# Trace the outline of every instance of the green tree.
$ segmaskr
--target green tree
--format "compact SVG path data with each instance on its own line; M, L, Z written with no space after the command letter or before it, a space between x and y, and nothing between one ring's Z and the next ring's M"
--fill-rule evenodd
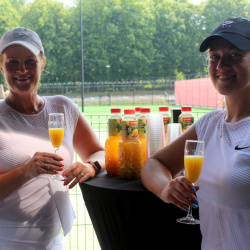
M25 8L26 0L9 0L12 5L18 12L18 13L22 15L23 12Z
M156 29L153 40L154 47L156 51L154 57L154 62L152 63L151 72L152 76L173 76L176 68L176 64L178 59L178 50L176 46L178 39L179 34L176 32L177 18L172 8L172 0L159 0L155 2L155 25Z
M9 0L0 0L0 36L2 36L5 32L18 26L19 26L19 24L18 22L20 18L20 16L16 9L14 8ZM0 76L0 82L1 84L5 81L1 73Z
M109 71L109 79L113 81L149 78L159 78L180 75L187 77L191 74L198 75L207 71L206 67L202 62L204 54L199 53L199 46L203 39L208 36L213 28L228 17L237 16L250 17L250 0L208 0L196 6L185 0L82 0L83 22L84 81L90 82L107 80ZM0 34L19 25L35 30L41 37L45 50L47 61L45 69L47 73L42 78L42 82L62 82L81 81L80 5L80 0L75 0L77 7L65 7L55 0L34 0L31 4L26 0L0 0ZM110 64L109 70L105 67Z
M111 66L111 73L114 78L112 79L127 80L148 76L150 66L153 61L155 50L152 42L155 28L154 23L154 18L152 14L152 9L149 8L151 1L125 0L121 1L116 1L116 4L111 0L110 13L107 19L107 41L105 45L108 53L108 62Z
M201 8L192 4L187 1L183 0L182 3L176 4L175 5L174 9L177 20L176 31L178 34L178 40L176 44L178 51L177 64L175 65L177 72L181 72L187 75L194 74L203 69L201 62L201 55L199 51L201 31L200 27L202 19L201 14Z
M0 35L2 36L5 32L18 26L19 24L20 14L13 6L10 1L11 0L0 0Z
M178 71L186 74L194 73L200 70L200 55L198 49L200 34L200 30L201 16L200 18L201 8L192 4L186 0L178 0L174 1L168 0L155 0L155 9L156 31L154 37L154 44L156 51L152 68L152 74L154 73L158 76L175 76Z
M249 0L208 0L204 6L202 14L203 18L202 36L204 37L208 36L215 27L216 26L223 21L230 17L235 17L240 16L244 17L249 18L250 14L250 4Z
M74 48L71 46L70 41L74 34L70 30L70 26L67 21L70 13L68 9L63 7L63 4L55 1L49 0L36 0L32 3L27 5L26 11L21 20L21 25L34 30L38 33L42 41L45 50L46 62L45 72L47 72L42 79L43 82L67 82L72 80L72 74L73 70L71 60Z

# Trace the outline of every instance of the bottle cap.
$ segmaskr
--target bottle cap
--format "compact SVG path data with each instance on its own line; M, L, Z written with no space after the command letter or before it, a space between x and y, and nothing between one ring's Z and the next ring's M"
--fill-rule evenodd
M181 111L192 111L192 107L181 107Z
M159 107L159 111L169 111L169 107Z
M113 108L112 110L111 108L111 113L121 113L121 109L119 108Z
M151 109L149 108L141 108L140 111L142 113L150 113Z
M136 107L135 110L136 112L140 112L141 111L141 107Z
M125 109L124 112L124 114L133 114L131 115L135 114L135 109Z

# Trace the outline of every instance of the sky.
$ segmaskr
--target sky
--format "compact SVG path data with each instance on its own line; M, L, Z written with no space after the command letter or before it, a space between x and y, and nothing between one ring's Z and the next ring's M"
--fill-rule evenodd
M59 2L63 2L65 6L69 6L70 7L75 6L74 1L75 0L56 0ZM85 0L83 0L83 1L84 1Z
M200 3L206 1L204 0L188 0L191 2L196 5L198 5Z

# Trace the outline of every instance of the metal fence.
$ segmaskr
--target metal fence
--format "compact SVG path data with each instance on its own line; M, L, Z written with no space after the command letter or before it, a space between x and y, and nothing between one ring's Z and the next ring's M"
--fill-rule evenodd
M63 95L67 96L80 106L97 105L144 105L144 104L151 105L175 104L174 85L176 77L165 78L152 80L130 81L125 81L121 82L117 81L113 82L86 82L83 84L80 82L52 83L40 84L38 92L41 95ZM189 75L190 79L195 76Z
M174 103L174 79L170 80L145 81L137 82L102 82L94 83L96 82L82 84L78 82L74 83L58 83L40 84L38 92L41 95L54 95L58 94L68 96L76 103L81 107L84 101L84 106L93 105L125 105L150 104L152 105L157 104L170 103Z

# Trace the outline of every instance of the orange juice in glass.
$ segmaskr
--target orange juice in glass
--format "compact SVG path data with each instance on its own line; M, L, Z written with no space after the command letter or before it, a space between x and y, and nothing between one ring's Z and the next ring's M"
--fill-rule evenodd
M192 183L196 183L200 175L202 168L204 157L204 156L191 155L188 155L184 156L184 163L185 175L188 180Z
M55 150L55 154L57 151L62 143L64 135L64 114L62 113L50 113L49 116L48 129L51 142Z
M204 152L205 148L204 141L190 140L186 140L185 144L184 155L184 163L185 175L188 181L195 185L195 184L199 178L202 168L204 157ZM177 219L179 223L195 225L200 224L199 220L195 219L192 215L192 207L189 207L188 213L186 217Z
M64 128L49 128L49 134L51 142L54 148L60 149L59 148L61 145L63 140L64 134Z

